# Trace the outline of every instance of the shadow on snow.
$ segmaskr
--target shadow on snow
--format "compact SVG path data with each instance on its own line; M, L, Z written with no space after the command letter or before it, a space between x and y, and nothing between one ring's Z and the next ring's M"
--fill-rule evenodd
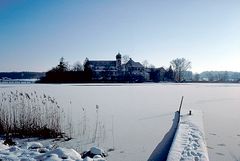
M176 110L174 117L172 125L170 129L165 135L161 142L159 143L150 156L148 160L149 161L166 161L167 159L168 154L172 144L178 125L180 116L180 113L177 111Z

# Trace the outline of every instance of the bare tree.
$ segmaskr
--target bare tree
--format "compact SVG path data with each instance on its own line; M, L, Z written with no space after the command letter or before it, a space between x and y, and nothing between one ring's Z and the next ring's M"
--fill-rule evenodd
M151 68L155 68L156 67L152 64L151 64L147 67Z
M83 66L79 61L77 62L76 62L73 66L72 70L75 71L83 71Z
M225 70L223 74L222 78L223 76L222 81L227 82L229 81L229 73L226 71Z
M175 81L180 82L184 80L184 72L191 68L191 62L187 60L184 58L178 58L173 60L169 63L172 65L175 75Z
M129 55L124 55L123 54L122 59L123 64L126 64L130 59Z
M214 81L214 76L212 72L208 72L206 73L207 81L211 82Z
M200 74L196 73L195 73L193 77L193 80L196 81L200 81Z
M142 63L142 65L146 68L148 68L149 64L147 60L144 60Z

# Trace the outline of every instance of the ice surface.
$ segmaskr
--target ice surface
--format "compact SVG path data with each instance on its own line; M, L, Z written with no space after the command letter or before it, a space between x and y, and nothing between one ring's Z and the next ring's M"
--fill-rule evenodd
M240 129L238 125L240 121L240 84L186 84L160 83L158 84L62 84L53 84L9 85L0 85L0 92L15 90L30 91L35 91L55 97L58 103L65 108L66 115L71 115L75 127L73 133L74 139L70 141L61 143L56 143L60 146L68 148L72 148L79 152L86 150L93 146L103 147L104 150L115 149L108 153L107 161L121 161L125 160L138 161L146 161L150 155L166 134L171 126L174 113L178 108L180 102L181 96L184 96L183 109L198 109L203 111L203 120L207 145L208 146L209 160L218 161L231 161L240 160ZM99 105L98 116L98 120L96 120L96 105ZM96 122L99 126L95 136Z
M174 139L174 137L178 128L178 124L180 119L180 115L179 111L176 111L175 114L172 125L168 132L166 133L164 137L154 150L150 156L148 160L149 161L166 161L172 144Z

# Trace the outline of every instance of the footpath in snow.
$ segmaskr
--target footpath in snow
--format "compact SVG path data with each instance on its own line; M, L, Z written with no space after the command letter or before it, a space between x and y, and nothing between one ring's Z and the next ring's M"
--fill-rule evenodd
M191 115L189 115L189 111L188 111L182 110L184 111L181 111L180 121L171 147L168 156L167 161L189 161L187 160L196 161L209 161L206 143L204 133L203 123L202 112L197 110L192 110Z

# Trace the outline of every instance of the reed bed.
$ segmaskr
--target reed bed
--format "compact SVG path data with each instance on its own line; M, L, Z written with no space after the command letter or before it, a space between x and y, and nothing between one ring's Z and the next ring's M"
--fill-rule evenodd
M35 91L27 93L28 92L22 92L17 90L15 91L4 92L0 93L0 135L3 135L23 138L26 137L33 137L50 138L63 137L63 132L61 124L62 120L64 117L64 112L62 108L58 104L54 98L45 94L40 95Z

